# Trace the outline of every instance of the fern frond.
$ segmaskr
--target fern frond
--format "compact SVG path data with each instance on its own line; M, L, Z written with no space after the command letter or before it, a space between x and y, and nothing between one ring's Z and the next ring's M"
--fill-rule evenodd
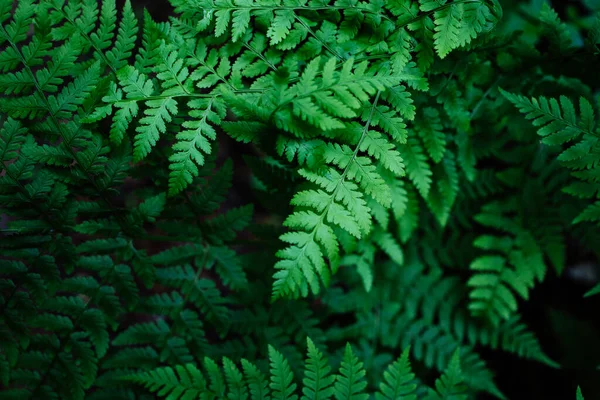
M363 147L364 142L369 143L373 140L369 130L371 119L369 116L354 150L349 147L332 144L324 145L323 150L324 161L340 168L328 167L325 176L302 168L301 175L317 185L320 189L303 191L296 194L290 204L307 209L293 213L283 224L297 231L282 235L280 239L292 245L277 253L281 259L276 265L275 282L273 288L273 298L289 295L307 294L307 282L314 293L319 289L317 275L326 283L329 279L330 273L325 261L325 257L330 260L332 273L336 271L339 260L338 240L333 230L334 224L359 239L371 230L371 212L363 198L370 196L383 206L389 207L391 202L389 188L368 157L358 155L361 150L376 152L370 147ZM382 159L396 159L398 166L392 170L399 170L399 156L392 151L393 147L386 146L379 154ZM371 110L373 116L379 98L379 91Z
M194 177L198 176L198 166L204 165L204 153L209 155L212 151L210 141L216 140L216 133L211 124L219 125L225 113L225 109L220 101L214 97L210 99L199 99L188 102L188 106L193 110L188 114L197 120L188 121L183 123L183 127L188 129L179 132L176 137L177 142L173 146L174 153L169 159L171 172L169 178L169 194L172 195L176 194L183 190L186 186L192 183Z
M409 349L407 348L402 353L399 359L389 366L384 373L384 380L380 385L380 390L375 395L376 400L415 400L417 397L415 393L417 386L414 382L415 375L412 373L409 358Z
M335 379L334 375L329 375L331 368L328 364L327 360L323 355L316 347L311 339L307 336L307 354L305 374L303 381L302 393L303 392L302 400L315 399L313 400L331 398L334 389L333 386Z
M460 363L459 348L453 354L449 364L447 368L439 379L436 380L435 385L437 393L431 390L427 399L436 400L446 399L465 400L469 397L466 392L466 387L463 383L462 373Z
M166 396L170 398L178 398L182 396L192 398L197 397L206 391L206 382L201 371L191 364L173 367L163 367L152 370L130 375L123 378L140 384L147 388L152 392L156 392L160 396Z
M366 400L369 396L363 392L367 385L367 383L364 379L366 373L363 367L363 363L358 360L354 354L349 344L347 344L344 352L344 356L341 364L339 373L336 377L336 381L334 385L334 396L336 400L350 399L357 400Z
M461 27L460 23L464 13L464 8L462 4L458 3L449 6L434 13L434 21L436 25L435 29L434 40L436 50L441 59L445 57L449 54L449 52L460 45L460 37ZM421 8L425 11L428 11L428 9Z
M271 378L270 388L272 389L272 393L273 399L282 400L296 400L298 397L294 393L297 386L293 381L293 375L287 360L276 350L271 346L268 348L269 354Z
M560 96L559 100L542 97L529 99L523 96L509 93L500 89L501 93L512 103L517 106L520 112L525 114L526 118L532 120L533 126L538 127L537 133L543 137L542 142L551 145L563 145L569 142L574 142L559 154L557 158L562 164L573 171L572 175L583 182L577 181L564 189L568 193L580 197L589 198L590 192L595 192L600 185L600 181L593 172L600 160L598 153L600 135L597 130L593 106L584 97L580 97L578 114L573 103L565 96ZM573 223L579 223L584 221L599 222L598 204L591 203L578 216L574 218Z

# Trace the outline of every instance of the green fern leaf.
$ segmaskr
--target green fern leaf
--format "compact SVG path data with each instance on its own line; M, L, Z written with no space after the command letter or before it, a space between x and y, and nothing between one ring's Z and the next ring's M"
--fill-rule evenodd
M466 384L464 386L460 361L460 352L458 348L452 355L449 365L440 378L436 380L435 385L437 393L431 390L428 396L428 399L435 400L440 400L444 399L453 400L466 400L468 397Z
M330 398L334 390L332 386L336 378L329 374L331 370L327 360L323 355L316 347L311 339L307 337L307 354L305 374L303 381L302 400L322 400Z
M270 39L270 43L272 46L277 44L284 40L289 33L292 23L295 19L295 15L293 11L289 10L275 10L275 16L272 23L267 31L267 35Z
M209 386L208 387L211 392L219 398L225 397L225 390L226 390L224 377L219 367L216 362L206 356L203 361L204 366L206 370L209 382Z
M389 366L384 373L384 380L380 385L379 390L375 395L375 400L417 400L415 392L417 385L413 383L415 376L411 371L411 367L409 359L409 349L407 348L402 353L398 360Z
M251 363L244 359L242 359L241 362L245 377L250 391L251 397L254 400L265 400L269 399L269 385L267 380L257 367Z
M416 138L409 138L408 143L404 145L399 145L400 154L402 154L404 159L407 174L423 197L427 198L431 186L432 180L431 181L432 172L427 162L426 157L420 144Z
M432 160L436 163L440 162L443 158L446 147L446 139L437 109L428 107L428 108L423 109L423 116L416 127L420 137L422 138L425 148Z
M248 394L246 386L243 379L243 375L235 365L232 361L225 357L223 359L223 364L225 376L227 381L228 391L227 397L231 400L244 400L248 399Z
M463 4L455 3L434 13L435 31L434 39L435 41L435 48L440 58L445 58L452 50L460 45L461 20L464 12Z
M293 375L287 360L276 350L271 345L268 348L270 364L271 378L270 388L273 390L272 395L274 400L295 400L299 397L294 394L297 386L293 381Z
M161 134L166 132L166 123L172 121L172 116L177 114L178 110L176 100L169 97L158 100L149 100L145 103L148 107L144 112L145 116L139 120L140 125L135 130L139 133L135 136L133 158L134 162L139 162L149 154L153 146L155 146Z
M224 109L217 100L213 99L200 99L189 101L188 106L193 109L189 115L194 118L199 118L196 120L183 122L182 126L187 129L178 133L176 137L177 142L173 146L174 153L169 159L171 172L169 176L169 195L173 195L179 193L188 185L192 183L193 178L198 176L198 166L204 165L205 159L204 154L211 154L211 147L210 140L216 140L216 132L210 123L218 125L224 115Z
M336 381L334 385L334 396L336 400L367 400L369 396L363 392L367 385L367 383L364 379L366 373L363 367L363 363L358 360L354 354L349 344L347 344L345 350L339 373L336 377Z
M202 375L201 371L191 364L178 366L174 369L170 367L163 367L152 370L131 375L124 378L144 386L152 392L156 392L160 396L166 396L170 398L178 398L183 395L186 398L196 398L206 391L206 383Z
M106 57L111 67L118 71L127 64L127 59L131 57L132 51L135 46L138 31L137 22L130 0L126 0L123 8L121 21L119 25L116 41L113 47L106 55Z

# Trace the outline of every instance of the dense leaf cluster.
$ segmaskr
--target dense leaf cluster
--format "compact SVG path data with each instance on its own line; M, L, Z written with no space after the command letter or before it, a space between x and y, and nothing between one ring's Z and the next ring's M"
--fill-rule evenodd
M584 15L566 24L549 5L522 7L507 18L498 0L169 0L174 12L162 23L126 0L121 8L112 0L0 0L0 389L5 399L143 399L161 396L171 399L331 399L467 399L483 394L505 399L483 354L492 349L557 368L521 315L521 304L548 275L565 273L570 246L596 261L600 255L600 129L597 124L600 16L589 1Z

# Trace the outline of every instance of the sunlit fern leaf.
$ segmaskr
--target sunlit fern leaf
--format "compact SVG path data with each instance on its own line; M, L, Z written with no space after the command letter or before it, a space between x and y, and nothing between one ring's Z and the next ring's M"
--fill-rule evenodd
M435 30L436 32L434 36L436 50L441 59L445 57L449 54L449 52L460 45L460 37L461 19L463 18L464 10L463 4L458 3L456 4L452 4L434 13Z
M338 240L333 230L334 225L339 227L357 238L361 238L371 230L371 211L365 200L369 196L385 207L389 207L391 203L390 189L381 176L369 157L361 156L361 150L371 153L393 172L401 173L400 158L394 147L380 135L371 135L369 128L379 97L379 91L370 113L354 150L347 145L329 144L323 145L323 160L329 164L323 173L303 169L299 171L301 175L315 184L318 188L298 192L290 204L303 208L289 216L283 224L295 230L281 236L282 240L291 245L277 254L281 259L276 265L275 282L273 288L273 298L301 294L306 297L309 286L314 293L319 289L318 276L326 285L331 272L335 272L339 259ZM327 267L326 258L332 264Z

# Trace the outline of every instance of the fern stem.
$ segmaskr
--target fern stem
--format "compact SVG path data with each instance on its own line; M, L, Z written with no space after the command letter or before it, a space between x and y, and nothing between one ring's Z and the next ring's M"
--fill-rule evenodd
M316 34L299 16L295 14L294 17L317 41L321 43L321 45L333 55L341 61L345 61L345 57L342 56L333 49L319 37Z
M251 46L248 42L243 42L244 46L250 50L252 52L270 67L273 71L278 71L277 67L269 61L264 56L263 54L259 52Z
M237 89L227 80L218 73L214 68L210 66L203 60L196 58L195 58L200 64L206 68L216 76L224 83L228 86L229 86L232 91L236 91Z
M378 91L372 105L368 118L366 122L362 133L356 146L352 156L345 168L342 174L339 182L334 191L334 192L338 190L339 185L345 178L349 170L350 166L355 160L358 153L361 145L367 135L369 127L379 99L381 92L382 91Z

